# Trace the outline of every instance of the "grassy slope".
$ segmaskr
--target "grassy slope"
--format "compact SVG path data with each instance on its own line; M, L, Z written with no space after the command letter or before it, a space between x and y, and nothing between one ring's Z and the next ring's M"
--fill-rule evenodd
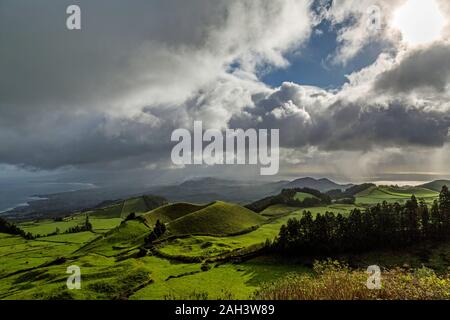
M149 209L146 204L143 198L144 197L136 197L138 198L129 199L124 202L121 214L121 218L126 218L129 214L133 212L137 214L138 215L147 212Z
M225 235L230 234L234 234L259 225L265 222L266 219L250 210L238 205L222 202L215 202L200 210L194 212L172 221L168 225L168 229L172 235L199 234Z
M199 265L170 264L161 260L157 260L153 257L145 257L146 263L158 265L154 273L155 283L150 285L135 293L130 299L195 299L199 296L209 299L249 299L262 283L266 281L272 281L288 273L301 273L308 272L307 268L295 264L283 262L273 259L263 257L237 264L227 264L214 267L205 272L199 272ZM178 274L186 274L176 279L167 279L168 274ZM187 274L190 272L196 272L193 274Z
M78 217L80 218L68 219L63 221L57 222L50 220L45 220L29 222L23 223L19 225L24 231L32 233L34 235L46 235L55 232L56 228L60 230L60 232L64 232L68 229L76 226L80 224L84 221L84 217Z
M415 195L419 200L423 200L428 203L431 203L437 198L438 194L437 192L424 188L420 187L400 187L396 188L392 187L372 187L357 194L356 197L356 203L362 205L370 205L379 203L385 201L392 203L395 202L403 203L410 199L412 195Z
M76 254L84 254L90 252L94 252L106 256L115 256L123 252L132 248L135 248L143 244L145 236L151 231L143 222L136 220L124 222L116 228L102 235L79 250Z
M152 226L159 220L164 223L168 223L174 220L199 210L204 209L207 205L198 205L187 203L176 203L174 204L169 204L153 210L141 216L141 217L145 222L148 226Z
M62 264L39 268L32 271L22 273L6 278L0 280L0 299L103 299L126 298L141 286L149 284L151 280L151 269L140 260L130 259L120 262L115 259L93 254L88 254L75 260L68 260ZM81 282L82 290L68 290L66 285L67 275L66 270L69 265L76 265L80 267L82 272Z
M102 208L90 211L88 213L90 217L103 218L121 218L122 213L122 209L124 204L122 202L117 204L116 204Z
M294 200L300 201L304 201L306 199L310 198L314 199L318 199L317 197L308 193L301 192L297 192L294 197Z
M57 228L62 234L70 228L85 223L85 214L79 214L67 218L62 221L45 220L26 222L18 225L27 232L29 232L35 235L39 235L43 236L55 232ZM90 221L93 227L94 232L99 233L106 232L118 226L122 222L122 218L104 218L92 217L90 214Z
M69 255L79 247L79 244L65 243L60 243L41 241L36 241L26 240L20 237L3 234L0 234L0 278L7 274L21 270L35 267L53 260L61 256Z
M449 187L450 187L450 180L438 180L422 185L421 186L421 187L432 190L438 192L440 192L443 186L445 185Z
M90 217L103 218L126 218L129 214L133 212L138 216L156 207L159 200L155 200L151 197L145 196L140 196L138 197L132 198L125 200L119 202L106 207L100 208L87 212Z

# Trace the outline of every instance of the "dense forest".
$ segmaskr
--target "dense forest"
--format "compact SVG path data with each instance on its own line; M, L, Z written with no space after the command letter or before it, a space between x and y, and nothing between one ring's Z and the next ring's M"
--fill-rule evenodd
M363 211L355 209L347 216L330 212L320 214L314 219L310 212L305 212L301 219L290 219L287 224L282 226L273 246L276 251L289 254L308 255L317 256L353 252L362 252L373 249L394 248L411 245L424 240L436 241L446 239L450 236L450 192L445 185L440 194L439 199L434 202L430 210L423 201L418 201L414 196L403 205L398 203L392 204L385 202L369 208Z

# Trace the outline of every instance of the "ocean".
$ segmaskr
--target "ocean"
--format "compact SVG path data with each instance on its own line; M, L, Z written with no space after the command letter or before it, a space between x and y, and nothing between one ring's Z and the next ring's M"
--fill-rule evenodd
M0 212L8 211L8 210L22 206L27 206L29 201L35 200L39 199L38 195L52 194L57 193L75 191L95 188L96 186L90 183L68 182L55 182L27 181L15 182L5 180L7 181L0 181Z

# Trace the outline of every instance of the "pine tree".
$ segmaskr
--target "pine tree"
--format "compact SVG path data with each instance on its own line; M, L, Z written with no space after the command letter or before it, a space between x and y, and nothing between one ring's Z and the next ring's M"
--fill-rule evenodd
M439 238L441 234L441 218L438 201L434 201L431 211L430 217L431 219L431 224L432 238L435 239Z
M421 225L422 237L425 239L430 236L430 216L428 208L423 199L420 203L419 208L419 213L421 220Z
M163 223L158 219L156 222L154 227L152 231L149 235L149 236L145 238L145 243L148 245L152 244L152 243L158 239L165 233L166 229L166 227L164 223Z
M92 229L92 225L89 220L89 215L86 215L85 223L84 228L85 226L85 231L91 231Z
M413 194L410 200L406 202L405 209L405 239L406 243L410 243L418 239L420 233L419 228L419 216L418 212L419 206L416 198Z
M442 232L446 234L450 231L450 194L449 190L447 186L443 186L439 196L439 208L442 221Z

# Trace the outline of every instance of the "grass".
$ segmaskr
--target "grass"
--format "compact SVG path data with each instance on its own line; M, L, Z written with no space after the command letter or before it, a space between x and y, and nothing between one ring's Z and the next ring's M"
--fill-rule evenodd
M122 223L123 219L119 218L111 218L107 219L103 218L90 218L89 220L91 223L93 227L94 232L106 232L118 226Z
M118 262L114 259L93 254L89 254L74 260L69 260L62 264L36 269L32 271L23 273L0 280L0 298L5 299L62 299L66 300L75 299L112 299L127 298L142 287L152 282L151 271L149 267L140 260L130 259L124 261ZM68 290L66 285L67 275L66 270L69 265L76 265L80 267L81 271L81 290Z
M154 299L158 300L165 299L247 299L251 298L255 291L266 281L273 281L287 273L301 273L308 272L307 268L295 264L266 257L262 257L250 260L243 263L220 265L212 265L208 271L200 271L200 264L190 264L170 263L166 260L162 260L155 257L147 257L142 260L153 269L152 276L155 281L150 285L142 289L134 294L130 299ZM170 275L175 276L169 279Z
M79 232L81 233L64 234L60 234L52 236L41 238L39 238L39 241L52 242L62 243L83 244L87 243L93 240L98 237L98 235L94 233L90 232Z
M143 197L139 197L137 198L129 199L124 202L121 214L121 218L126 218L129 214L133 212L137 215L144 213L148 211L148 208Z
M36 267L62 256L69 255L79 247L79 244L65 243L60 243L41 241L26 240L20 237L2 234L0 234L0 258L1 262L0 267L0 278L6 275L17 271Z
M297 192L294 197L293 199L297 201L303 201L307 199L318 199L317 197L311 194L302 192Z
M65 218L64 221L44 220L25 222L18 225L27 232L29 232L34 235L39 235L44 236L53 233L58 229L62 233L66 232L70 228L84 223L86 215L84 214L78 214ZM93 226L93 230L100 233L105 232L114 228L118 226L124 219L118 218L103 218L93 217L90 215L90 221Z
M90 217L103 218L109 219L110 218L121 218L122 214L123 202L116 204L90 211L86 212L88 213Z
M143 223L140 221L134 220L130 221L124 222L116 228L102 235L79 250L78 254L82 254L90 252L101 254L105 256L117 256L125 251L130 250L144 244L144 238L151 230Z
M227 235L242 232L250 228L256 227L266 221L266 219L260 215L246 208L237 205L218 201L202 209L183 216L169 223L168 228L169 232L173 235L202 234L223 235Z
M56 222L53 220L45 220L23 223L19 225L24 231L29 232L34 235L45 235L53 233L57 228L62 232L66 232L69 228L74 227L80 224L84 221L84 214L82 217L81 215L74 218L63 220L65 221Z
M120 218L125 219L130 213L134 213L138 216L143 214L154 208L153 205L156 205L149 196L141 196L123 200L105 207L95 209L87 212L91 217L100 218Z
M298 211L298 208L293 207L289 207L285 205L281 204L277 204L269 207L264 210L260 213L263 216L270 218L275 218L280 217L287 214L287 213L295 211Z
M423 188L429 189L434 191L439 192L441 191L443 186L445 185L449 187L450 187L450 180L438 180L422 185Z
M273 281L284 274L290 272L306 272L307 268L268 258L259 258L238 264L229 264L218 266L211 265L210 269L202 272L200 264L192 264L172 262L152 256L148 256L137 259L133 258L118 262L116 259L90 253L69 261L62 264L38 269L6 278L0 280L0 298L5 299L110 299L122 296L131 299L154 299L158 300L183 298L192 299L198 297L210 299L228 298L237 299L249 299L264 281ZM68 291L65 285L67 277L66 270L69 265L78 265L81 269L82 290Z
M430 205L433 201L437 198L439 194L432 190L420 187L392 187L385 186L381 187L371 187L356 195L356 203L359 205L372 205L380 203L384 201L391 203L397 202L400 203L404 203L411 198L412 195L415 195L418 200L423 200Z
M164 223L168 223L179 218L207 207L207 205L198 205L187 203L177 203L173 204L169 204L153 210L141 216L149 227L155 225L157 220L159 220Z

